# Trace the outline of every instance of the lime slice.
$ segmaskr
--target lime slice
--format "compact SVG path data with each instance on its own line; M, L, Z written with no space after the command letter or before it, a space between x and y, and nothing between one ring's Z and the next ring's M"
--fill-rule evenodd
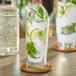
M46 36L46 30L40 30L37 28L35 29L31 32L30 37L32 42L36 43L36 40L40 39L41 41L44 40L45 40Z
M33 42L37 42L36 41L38 38L39 29L38 28L34 28L36 29L32 30L31 34L30 32L30 37Z
M71 8L72 10L73 4L72 3L68 3L65 9L65 16L69 16L70 14Z
M41 30L40 32L39 30L39 38L42 42L43 39L44 41L46 37L46 31L45 30Z
M59 18L63 16L64 12L64 7L60 5L58 5L57 8L57 15Z
M33 58L39 58L40 57L40 53L38 51L36 54L32 52L30 52L29 55Z

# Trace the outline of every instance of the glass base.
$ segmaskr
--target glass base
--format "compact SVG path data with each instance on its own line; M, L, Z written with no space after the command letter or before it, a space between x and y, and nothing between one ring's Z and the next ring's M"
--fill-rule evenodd
M58 46L63 49L70 48L76 48L76 43L70 44L58 43Z
M27 62L29 63L25 63L27 64L27 68L44 68L45 64L41 63L31 62Z

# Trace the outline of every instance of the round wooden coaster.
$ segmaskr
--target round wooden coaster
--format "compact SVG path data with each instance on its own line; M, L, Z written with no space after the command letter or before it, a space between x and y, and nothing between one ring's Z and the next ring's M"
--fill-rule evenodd
M76 48L66 48L64 49L60 48L57 44L53 44L51 48L51 49L61 52L76 52Z
M36 69L28 68L27 69L26 64L22 64L21 67L21 71L31 73L44 73L49 72L53 70L52 65L48 64L46 64L44 68L40 69Z

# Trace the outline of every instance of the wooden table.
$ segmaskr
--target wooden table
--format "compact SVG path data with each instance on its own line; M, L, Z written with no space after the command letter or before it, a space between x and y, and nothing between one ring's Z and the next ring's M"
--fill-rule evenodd
M53 71L46 73L41 74L37 74L27 73L21 72L20 68L21 64L25 63L26 56L25 53L25 46L24 41L25 43L24 39L20 39L20 49L19 53L13 56L4 57L0 57L0 76L76 76L76 52L70 53L58 52L50 49L48 50L47 62L53 65ZM50 48L51 44L55 41L54 37L53 39L50 39L49 42L49 48Z

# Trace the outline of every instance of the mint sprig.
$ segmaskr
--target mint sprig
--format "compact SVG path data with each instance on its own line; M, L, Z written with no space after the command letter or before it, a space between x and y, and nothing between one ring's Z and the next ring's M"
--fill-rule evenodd
M41 18L41 20L39 20L39 21L35 19L36 22L42 22L48 18L48 14L45 10L41 4L39 4L36 10L34 8L30 8L37 16Z
M71 25L63 27L61 30L61 33L65 35L70 35L68 34L76 33L76 23L72 23Z
M35 47L34 43L33 42L29 42L27 43L26 44L26 48L28 52L28 55L33 58L39 58L40 56L40 55L36 48Z

